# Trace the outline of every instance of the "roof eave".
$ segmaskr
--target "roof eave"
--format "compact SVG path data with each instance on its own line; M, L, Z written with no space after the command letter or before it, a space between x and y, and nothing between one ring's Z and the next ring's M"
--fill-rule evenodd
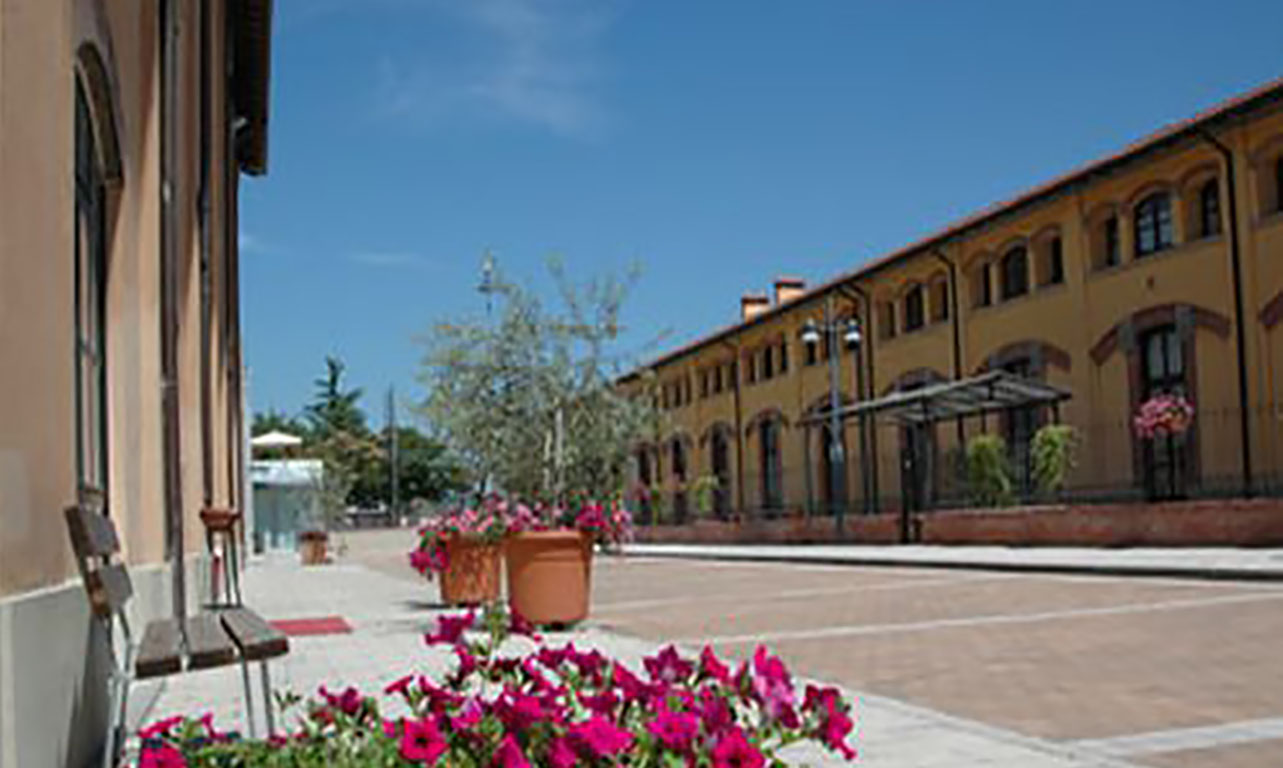
M256 176L266 174L267 158L272 12L272 0L244 0L231 7L234 58L232 81L232 90L238 117L245 120L237 135L237 157L240 169L247 174Z

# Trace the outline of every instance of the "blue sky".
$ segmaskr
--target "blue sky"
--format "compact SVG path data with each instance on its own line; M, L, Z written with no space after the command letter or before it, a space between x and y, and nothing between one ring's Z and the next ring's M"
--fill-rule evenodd
M277 0L268 176L243 184L241 226L243 305L253 408L300 411L328 353L348 363L350 382L377 396L394 384L402 400L414 399L421 347L416 341L436 320L485 311L477 286L481 253L490 247L507 274L546 290L545 259L555 252L577 274L621 273L638 261L644 270L626 309L626 345L643 355L654 338L666 348L735 320L741 292L766 289L775 274L798 274L812 282L848 269L976 209L1115 149L1159 127L1283 74L1283 2L858 2L852 0ZM381 406L367 395L366 408L381 422Z

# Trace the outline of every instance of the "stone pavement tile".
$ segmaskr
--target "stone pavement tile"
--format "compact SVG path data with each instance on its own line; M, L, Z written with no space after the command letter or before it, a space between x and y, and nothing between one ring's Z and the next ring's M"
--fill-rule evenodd
M1268 740L1213 748L1147 755L1133 758L1134 762L1155 768L1273 768L1283 765L1283 740Z
M425 648L420 637L437 615L435 588L348 563L304 569L289 559L256 559L245 574L246 603L271 619L339 614L355 627L352 634L291 638L291 654L272 663L273 685L309 694L321 683L336 689L350 684L371 692L409 671L441 674L452 662L445 650ZM877 767L1018 765L1024 768L1058 768L1121 765L1054 744L1031 739L879 697L851 692L857 703L861 765ZM151 719L177 712L197 714L211 710L223 727L241 727L243 710L239 669L225 668L170 678L149 715ZM572 632L549 634L548 643L573 640L577 645L595 647L638 668L642 657L657 650L658 642L621 635L591 621ZM844 764L815 747L801 744L787 755L790 764L823 766Z

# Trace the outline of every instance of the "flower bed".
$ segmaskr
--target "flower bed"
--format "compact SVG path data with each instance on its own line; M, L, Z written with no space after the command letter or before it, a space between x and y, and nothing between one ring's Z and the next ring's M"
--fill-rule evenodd
M499 653L511 634L538 639L525 620L500 608L440 618L437 630L425 637L429 645L448 645L457 662L442 681L410 673L387 686L382 694L400 702L405 715L385 717L379 699L350 688L338 694L322 688L309 702L283 696L291 708L303 708L294 732L254 743L217 730L211 719L168 718L143 729L140 767L190 766L194 768L273 766L552 766L559 768L580 765L689 766L783 766L778 751L791 744L811 740L850 761L856 756L848 742L853 726L849 705L835 688L808 685L800 702L791 675L781 660L762 647L733 671L707 646L697 658L683 657L672 645L644 660L644 677L595 650L537 645L518 656Z

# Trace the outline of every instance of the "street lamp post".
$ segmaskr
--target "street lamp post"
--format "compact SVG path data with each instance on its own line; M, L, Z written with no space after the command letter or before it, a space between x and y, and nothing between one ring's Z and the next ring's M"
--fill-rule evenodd
M842 421L840 412L839 379L839 332L845 347L857 349L861 339L861 330L858 320L852 318L840 326L834 318L833 296L829 295L825 300L823 325L819 326L812 320L807 320L799 336L807 347L813 348L821 342L821 332L828 341L829 395L829 425L828 454L830 467L829 478L829 495L837 531L840 535L844 529L846 464L842 433Z

